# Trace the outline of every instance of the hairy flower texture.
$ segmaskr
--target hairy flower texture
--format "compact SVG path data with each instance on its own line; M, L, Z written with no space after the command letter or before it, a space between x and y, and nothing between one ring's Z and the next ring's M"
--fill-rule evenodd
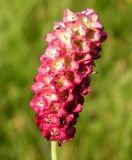
M80 113L83 107L84 99L84 95L89 93L90 78L90 74L93 72L93 68L95 65L94 61L100 57L101 44L106 38L106 33L105 33L97 15L94 10L90 9L86 9L82 12L76 13L71 12L69 9L65 9L64 14L63 21L55 23L52 31L46 35L46 39L47 45L44 54L40 58L41 64L38 70L38 74L35 78L35 84L32 85L32 89L35 93L34 97L30 103L31 108L36 112L35 121L36 125L40 128L42 134L47 140L51 140L57 141L61 143L67 140L71 140L74 136L76 130L74 126L76 123Z

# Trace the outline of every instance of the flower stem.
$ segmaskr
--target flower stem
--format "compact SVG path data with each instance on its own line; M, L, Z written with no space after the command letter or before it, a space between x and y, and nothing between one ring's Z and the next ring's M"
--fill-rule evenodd
M51 141L51 160L57 160L57 142L55 141Z

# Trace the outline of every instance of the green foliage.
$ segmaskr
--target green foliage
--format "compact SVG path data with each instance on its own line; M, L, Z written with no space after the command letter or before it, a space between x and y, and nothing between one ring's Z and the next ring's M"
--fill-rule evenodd
M62 147L59 147L59 160L131 160L132 156L132 89L131 85L132 79L132 48L131 29L132 23L131 19L132 13L132 0L108 0L37 0L29 1L21 0L5 0L0 2L0 115L0 160L50 160L50 143L45 141L40 135L39 129L34 125L33 120L34 113L32 111L29 107L29 102L33 95L30 89L33 77L37 72L37 68L39 65L38 57L42 54L45 45L43 40L46 33L50 31L53 25L54 21L59 21L62 17L63 10L67 7L74 11L79 11L87 7L95 9L100 16L100 18L108 34L108 39L103 46L102 57L97 63L95 70L97 70L98 74L92 76L91 91L90 95L86 97L84 108L78 121L76 135L72 142L64 144Z

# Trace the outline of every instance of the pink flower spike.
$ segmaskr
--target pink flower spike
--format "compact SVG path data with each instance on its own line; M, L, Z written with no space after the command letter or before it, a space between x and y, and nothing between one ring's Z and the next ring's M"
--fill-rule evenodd
M39 128L43 137L51 141L56 141L60 144L66 141L70 141L74 136L76 131L75 126L77 122L79 115L83 108L84 99L84 95L87 95L90 91L90 84L91 80L90 76L93 72L93 68L95 67L95 60L100 57L101 46L102 42L106 40L107 35L97 15L93 9L88 8L81 12L74 13L68 9L65 9L63 19L61 22L56 22L54 26L52 31L46 35L45 39L47 43L46 45L45 52L41 55L40 60L41 63L38 69L38 73L34 79L35 83L31 87L34 92L34 96L29 105L36 114L34 119L35 123Z

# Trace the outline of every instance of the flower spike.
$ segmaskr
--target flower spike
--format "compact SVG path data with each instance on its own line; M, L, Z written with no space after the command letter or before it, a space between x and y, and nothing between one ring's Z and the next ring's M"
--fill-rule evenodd
M38 73L35 78L35 82L32 86L32 90L36 93L30 103L31 108L36 112L35 121L36 124L40 129L42 136L46 138L47 140L56 141L60 144L66 141L71 140L74 136L76 131L75 126L78 117L83 108L84 99L84 95L88 94L90 90L89 87L91 79L90 75L95 73L93 69L95 65L95 60L99 58L101 49L101 43L106 40L107 36L99 20L98 16L93 9L88 8L83 11L78 13L74 13L68 9L64 9L64 16L62 22L56 22L54 26L52 31L46 35L46 39L47 45L44 54L40 58L41 64L38 69Z

